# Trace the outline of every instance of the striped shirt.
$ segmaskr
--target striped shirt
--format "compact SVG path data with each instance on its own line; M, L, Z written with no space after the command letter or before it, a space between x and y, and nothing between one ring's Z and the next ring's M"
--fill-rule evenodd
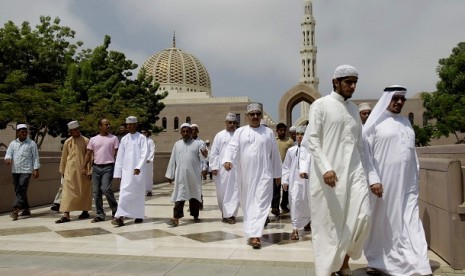
M36 143L28 138L22 142L17 139L11 142L9 146L5 155L5 159L8 159L12 160L12 173L26 173L30 174L35 170L40 168L38 149Z

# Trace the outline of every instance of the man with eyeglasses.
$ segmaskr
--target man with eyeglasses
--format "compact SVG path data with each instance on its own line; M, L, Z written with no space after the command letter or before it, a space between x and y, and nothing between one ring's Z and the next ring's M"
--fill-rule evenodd
M419 166L415 146L415 133L408 118L400 114L406 101L405 95L408 90L404 87L396 85L385 88L382 96L374 108L363 129L363 135L368 181L372 194L370 198L372 213L372 228L365 246L365 255L368 262L367 274L380 276L381 272L390 275L430 275L432 272L427 254L427 245L424 230L419 216L418 197Z
M237 171L239 196L244 216L243 221L243 229L250 245L255 249L261 249L261 237L271 204L273 192L273 179L276 179L276 185L281 185L281 175L282 165L280 156L273 131L271 129L260 124L262 117L263 108L261 103L250 103L247 107L247 117L249 124L237 129L227 147L222 162L225 169L230 172L234 166Z
M309 114L309 124L301 145L312 153L314 160L311 165L310 180L311 223L313 244L315 255L315 271L317 276L324 276L337 274L342 276L353 275L349 266L349 258L356 259L361 257L363 246L369 231L369 207L367 183L363 163L362 126L358 111L357 105L349 100L355 91L358 80L358 71L350 65L341 65L335 69L332 81L333 91L328 95L318 99L311 104Z
M228 113L225 120L225 129L217 133L214 138L210 153L210 165L216 187L218 206L222 214L222 221L231 224L235 224L239 205L239 198L237 184L237 172L235 167L228 172L225 169L221 164L221 160L225 153L226 147L236 131L237 123L237 119L235 113Z
M4 159L7 166L12 166L12 176L15 193L15 198L13 206L14 211L10 213L10 217L14 220L17 220L19 216L28 216L31 214L28 199L27 192L31 175L36 180L39 176L39 172L40 164L38 150L36 143L28 138L28 129L26 124L18 124L16 128L17 139L13 140L8 147ZM23 212L19 213L19 209L24 209Z

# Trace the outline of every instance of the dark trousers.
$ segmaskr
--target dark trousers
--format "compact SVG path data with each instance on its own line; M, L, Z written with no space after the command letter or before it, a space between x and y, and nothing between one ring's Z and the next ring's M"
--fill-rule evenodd
M114 193L112 189L112 184L114 168L114 164L106 165L102 166L94 164L92 170L93 170L92 174L93 196L95 204L96 210L96 216L105 219L105 214L103 206L103 200L102 196L105 195L108 203L113 213L116 213L117 209L117 202L115 198Z
M31 175L32 174L22 173L13 173L12 175L14 188L15 190L15 199L13 204L13 208L16 209L29 209L30 207L28 201L27 192Z
M201 203L196 199L192 197L189 201L189 207L190 215L194 217L194 218L198 218L199 214L199 211ZM184 213L183 210L185 203L185 201L176 201L173 210L173 217L176 218L180 218L184 217Z
M271 206L271 208L275 209L279 209L279 208L281 205L281 209L287 209L288 207L289 202L288 197L288 191L282 191L283 195L282 196L282 201L281 198L281 190L282 185L278 186L276 185L276 181L274 178L273 183L273 196ZM281 200L281 204L280 204L280 200Z

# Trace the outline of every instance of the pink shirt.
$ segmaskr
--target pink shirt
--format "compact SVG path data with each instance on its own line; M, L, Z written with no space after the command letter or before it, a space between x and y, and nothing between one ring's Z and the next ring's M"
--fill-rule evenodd
M119 146L119 142L116 136L110 134L103 136L99 134L91 138L86 148L93 151L94 163L100 165L108 164L115 162L115 156L114 152Z

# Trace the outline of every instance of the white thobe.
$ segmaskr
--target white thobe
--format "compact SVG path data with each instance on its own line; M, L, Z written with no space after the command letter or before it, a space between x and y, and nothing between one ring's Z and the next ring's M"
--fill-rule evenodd
M288 184L290 213L293 229L300 229L310 222L310 206L308 196L308 179L300 178L301 166L306 167L310 165L310 156L311 156L305 148L298 146L293 146L287 150L285 158L282 167L282 184ZM308 173L308 167L304 172Z
M310 190L312 239L314 248L316 275L321 276L326 276L339 270L347 253L352 259L360 258L364 243L369 233L369 212L368 189L366 178L363 166L363 148L361 134L361 123L357 106L349 101L345 101L337 92L333 92L329 95L321 98L312 103L309 114L309 123L302 143L312 154L314 161L311 166L310 179ZM331 187L324 182L322 175L331 170L335 172L338 179L335 187Z
M214 138L210 153L210 167L212 171L217 170L218 171L217 175L212 175L216 186L217 198L218 206L222 213L223 218L227 218L237 215L239 203L239 198L237 184L237 172L235 166L228 172L224 168L221 163L223 157L226 151L226 147L233 136L235 132L231 132L224 130L218 132Z
M256 128L245 126L237 129L227 148L221 163L230 162L237 168L239 198L243 213L243 227L246 238L261 237L266 219L267 219L272 198L273 190L273 179L281 177L282 166L280 156L273 131L269 128L262 125Z
M154 162L155 149L155 145L154 141L150 138L147 138L147 152L146 171L145 169L146 175L146 191L150 191L151 193L153 186L153 169L154 165L153 160Z
M122 138L119 147L115 164L114 174L114 178L121 178L120 193L117 211L114 217L144 218L145 212L145 196L146 178L145 174L147 153L147 144L146 137L138 132L133 134L129 133ZM134 170L139 168L140 172L139 175L134 175Z
M197 201L202 202L201 196L202 192L201 177L201 170L200 172L201 161L205 159L200 150L205 147L197 141L192 139L187 142L181 139L176 142L173 148L165 176L169 179L174 179L174 188L172 196L172 202L183 201L187 201L194 197Z
M365 246L365 254L368 261L368 266L378 269L389 275L412 275L417 274L426 275L432 273L427 254L427 245L423 226L419 216L418 201L418 195L419 166L415 146L415 134L408 119L400 115L385 111L381 116L377 125L365 133L364 140L368 178L369 184L382 183L383 187L383 196L379 198L373 194L370 195L370 200L372 212L372 229Z

